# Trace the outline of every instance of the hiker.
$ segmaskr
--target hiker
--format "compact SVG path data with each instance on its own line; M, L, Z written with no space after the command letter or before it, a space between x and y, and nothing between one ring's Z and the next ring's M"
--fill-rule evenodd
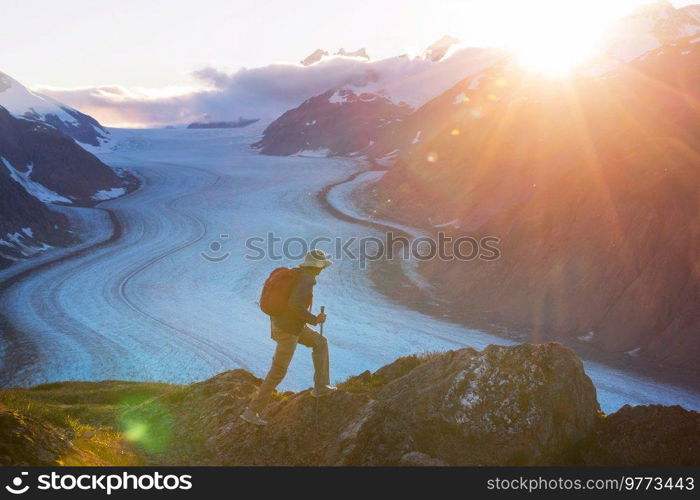
M270 370L255 396L239 418L256 425L268 424L260 415L267 405L273 392L285 376L298 343L311 348L314 367L314 387L310 393L317 398L331 394L337 388L330 385L328 345L325 337L306 325L322 325L326 319L325 312L315 315L310 312L313 299L313 288L320 272L332 264L325 252L318 250L308 252L302 264L296 269L279 268L272 272L265 284L259 306L271 317L271 337L277 344Z

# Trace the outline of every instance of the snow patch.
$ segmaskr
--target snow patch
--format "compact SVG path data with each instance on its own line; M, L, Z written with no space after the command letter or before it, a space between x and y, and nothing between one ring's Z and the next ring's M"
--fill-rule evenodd
M15 169L4 157L0 156L0 160L9 171L12 179L23 187L28 193L44 203L53 203L58 202L67 203L71 203L70 200L47 188L43 185L30 179L33 168L33 164L28 164L26 172L21 172Z
M419 130L414 138L413 137L412 144L416 144L420 142L420 139L422 131Z
M586 334L582 336L577 337L578 340L585 342L592 342L594 338L595 332L593 331L591 331Z
M309 150L302 150L292 156L315 157L326 157L330 156L330 150L327 148L321 148L323 149Z
M341 90L339 89L340 90L336 90L334 94L328 99L329 102L334 104L337 103L344 103L348 101L347 96L348 95L347 91L344 91L344 94L341 94Z
M29 229L29 233L33 234L29 228L23 228L22 232L8 233L5 237L10 241L4 240L6 239L0 240L4 246L13 248L21 253L23 257L29 257L52 247L46 244L30 240L28 241L27 229Z
M465 101L466 95L464 92L460 92L455 98L454 100L454 104L456 105L463 104Z
M102 190L98 191L92 196L92 200L97 201L103 201L111 199L116 198L125 194L127 190L124 188L114 188L107 190Z
M400 150L396 149L392 151L379 158L375 159L375 163L380 166L385 167L390 167L394 165L399 155L399 151Z
M479 87L481 81L486 75L484 73L477 75L470 83L470 84L468 88L470 90L477 90Z
M456 218L452 220L444 223L436 224L432 224L432 227L437 228L442 228L452 226L458 226L460 222L460 218Z

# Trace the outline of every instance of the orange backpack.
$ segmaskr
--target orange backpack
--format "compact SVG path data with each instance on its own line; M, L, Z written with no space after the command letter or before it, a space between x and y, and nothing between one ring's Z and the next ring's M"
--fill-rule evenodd
M298 269L293 269L285 267L279 267L271 272L264 284L259 302L260 308L264 313L270 316L276 316L281 314L286 310L290 294L295 283L298 277Z

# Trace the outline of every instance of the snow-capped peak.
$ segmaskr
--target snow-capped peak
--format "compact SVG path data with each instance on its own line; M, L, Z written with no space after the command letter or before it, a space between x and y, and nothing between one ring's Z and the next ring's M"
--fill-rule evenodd
M436 62L442 60L453 46L461 43L458 39L448 35L445 35L435 42L428 46L423 55L424 59Z
M316 49L299 63L305 66L309 66L321 61L325 57L327 57L331 54L327 51L322 49ZM369 60L370 59L365 48L361 48L351 52L347 51L343 48L341 48L332 55L339 56L363 59Z
M0 105L17 118L42 122L52 126L81 143L98 146L105 142L108 132L93 118L80 112L49 97L32 91L5 73L0 72Z
M700 33L700 6L695 5L677 9L669 2L665 0L661 0L654 3L641 6L629 15L621 19L611 30L612 35L606 40L607 50L607 55L624 62L629 62L652 50L656 49L663 45Z
M0 72L0 105L7 109L9 112L19 118L32 118L49 114L55 114L62 120L69 123L73 123L77 125L75 118L62 109L54 100L40 94L31 91L5 73Z

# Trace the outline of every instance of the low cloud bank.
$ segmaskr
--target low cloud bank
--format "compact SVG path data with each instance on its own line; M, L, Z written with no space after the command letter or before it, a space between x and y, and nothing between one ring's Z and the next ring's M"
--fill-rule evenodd
M494 50L465 48L453 52L437 63L421 57L413 58L402 56L376 61L368 61L362 58L340 56L326 57L318 63L309 66L281 63L251 69L243 68L233 73L227 73L213 67L207 67L192 73L200 86L189 89L131 90L117 85L74 89L41 88L37 90L93 116L105 124L115 126L139 126L148 127L185 124L195 121L231 120L241 116L271 120L310 97L336 87L350 87L357 91L380 92L397 102L402 101L416 107L447 89L468 75L479 71L495 61L498 53Z

